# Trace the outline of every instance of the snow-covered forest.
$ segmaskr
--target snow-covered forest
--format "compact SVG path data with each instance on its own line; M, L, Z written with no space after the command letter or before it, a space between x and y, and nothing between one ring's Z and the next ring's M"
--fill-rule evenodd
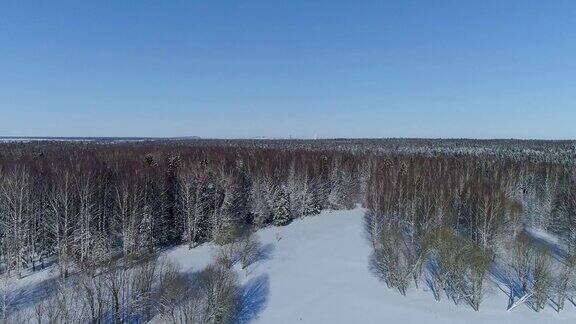
M363 236L373 252L364 262L369 275L380 280L381 290L397 290L399 297L426 287L432 292L430 302L447 300L480 313L496 281L508 298L502 308L512 313L520 308L547 314L574 312L576 285L576 146L575 142L531 141L421 140L199 140L177 139L160 141L11 141L0 144L1 317L5 322L65 323L117 323L142 322L195 323L230 323L250 321L241 317L242 281L239 273L267 256L267 245L259 240L257 231L271 226L279 228L326 210L364 209ZM175 249L199 249L208 244L215 247L211 263L190 278L177 264L183 260L164 257ZM48 272L50 279L34 281L35 274Z

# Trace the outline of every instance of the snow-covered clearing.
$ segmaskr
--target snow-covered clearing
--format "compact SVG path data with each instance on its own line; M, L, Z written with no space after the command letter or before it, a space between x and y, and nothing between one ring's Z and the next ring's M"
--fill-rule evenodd
M258 235L264 247L264 257L244 271L237 266L243 288L243 301L242 320L247 323L271 323L275 324L292 323L455 323L576 323L576 308L568 302L565 310L558 314L550 305L540 313L536 313L526 305L520 305L510 312L506 311L508 300L505 288L500 289L493 284L481 307L480 312L476 312L466 304L457 305L445 298L440 302L435 301L431 292L423 282L419 290L412 288L406 297L401 296L396 290L390 289L373 275L368 268L371 249L363 233L363 209L347 211L326 211L319 215L299 219L284 227L271 227L260 230ZM202 270L214 260L215 248L211 243L190 250L187 246L176 247L164 252L169 258L180 265L183 272L192 273ZM29 305L49 278L56 276L56 271L45 270L28 275L13 286L22 290L17 296L19 306Z
M576 323L576 310L570 303L563 312L558 313L550 306L538 314L524 304L510 312L506 312L508 301L506 294L494 286L481 306L480 312L476 312L466 304L457 305L446 299L438 303L434 299L432 293L425 287L419 290L411 289L405 298L395 290L389 289L370 272L368 265L371 249L363 234L363 210L357 209L350 211L324 212L320 215L297 220L285 227L272 227L261 230L258 234L268 253L268 257L251 266L247 271L239 270L245 290L250 293L246 296L249 306L245 318L252 323L454 323ZM211 262L214 248L207 244L192 250L185 247L176 248L168 252L169 257L180 263L184 271L197 271Z

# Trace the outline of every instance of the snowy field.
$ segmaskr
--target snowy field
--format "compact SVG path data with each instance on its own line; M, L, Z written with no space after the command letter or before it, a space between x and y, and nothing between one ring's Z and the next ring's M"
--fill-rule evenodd
M570 305L561 313L556 313L550 306L538 314L523 304L510 312L506 312L508 298L505 293L493 286L478 313L465 304L457 305L446 299L438 303L427 288L410 290L405 298L395 290L389 289L368 270L368 262L371 249L364 237L362 223L363 211L358 209L350 211L324 212L320 215L297 220L285 227L271 227L259 231L259 236L267 251L268 257L245 270L239 270L247 297L246 322L257 323L452 323L576 323L576 309ZM174 249L167 254L179 263L184 271L196 271L210 263L213 253L209 244L192 250L182 247Z
M297 220L285 227L271 227L260 230L258 235L264 247L266 257L243 270L237 265L243 288L242 323L271 323L275 324L292 323L430 323L576 323L576 308L569 303L563 312L557 313L549 306L538 314L524 304L506 313L508 299L504 291L493 285L481 306L480 312L476 312L466 304L456 305L445 298L440 302L435 301L431 292L425 286L418 290L413 287L405 298L395 290L389 289L370 272L368 265L371 249L364 237L362 224L363 210L358 209L350 211L324 212L320 215ZM190 250L184 245L165 252L168 257L181 266L181 270L188 273L200 271L213 261L216 249L210 243ZM17 299L21 307L29 304L44 281L57 273L48 269L30 275L13 286L16 290L22 290Z

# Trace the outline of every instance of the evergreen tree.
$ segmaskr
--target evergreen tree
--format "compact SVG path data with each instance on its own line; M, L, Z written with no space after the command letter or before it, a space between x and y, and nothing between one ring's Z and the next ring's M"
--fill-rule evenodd
M304 198L305 199L304 204L304 214L307 215L315 215L320 214L321 210L321 206L320 201L319 194L315 187L310 185L309 189Z
M153 231L153 227L152 214L150 210L150 205L145 204L143 208L143 213L142 218L140 222L138 230L139 232L139 247L140 253L153 253L154 246Z
M289 202L284 187L277 191L274 207L273 216L273 225L280 226L285 225L289 223L291 219L290 213Z
M239 175L227 181L226 180L224 198L218 216L214 218L213 235L215 240L220 244L228 243L234 239L239 231L244 226L249 223L249 208L248 204L249 194L249 186L246 177Z
M180 183L177 178L177 174L179 166L180 160L179 156L169 157L167 164L167 170L165 174L164 186L162 203L161 226L161 239L160 244L165 246L178 243L182 236L183 227L181 223L177 221L181 219L180 215L181 211L180 196L181 192Z

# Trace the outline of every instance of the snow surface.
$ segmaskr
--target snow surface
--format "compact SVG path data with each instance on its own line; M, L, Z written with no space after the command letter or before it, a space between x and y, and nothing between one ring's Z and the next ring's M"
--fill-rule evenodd
M508 299L507 294L493 284L478 313L465 303L457 305L445 298L440 302L435 301L431 291L425 287L417 290L413 287L405 298L395 290L388 288L371 273L368 267L371 248L364 236L362 221L364 210L357 209L349 211L327 211L317 216L312 216L297 220L285 227L271 227L260 230L258 234L268 253L268 257L245 270L239 270L247 297L248 310L244 321L252 323L425 323L576 323L576 309L568 302L565 310L558 314L550 305L538 314L524 304L507 313ZM209 243L191 250L183 246L167 252L170 257L181 265L184 271L199 271L213 260L213 248Z
M243 301L242 322L259 324L320 323L404 323L432 324L445 323L521 323L525 324L566 323L576 323L576 309L570 302L566 302L566 309L558 314L550 305L538 314L526 305L521 305L510 312L506 312L508 300L506 287L501 289L493 284L479 311L475 312L466 304L457 305L443 296L442 302L435 302L431 291L422 283L420 289L411 288L405 298L395 290L388 288L371 273L368 267L371 248L363 233L363 209L349 211L326 211L319 215L299 219L284 227L269 227L259 231L258 235L264 247L266 257L244 270L237 268L243 287ZM202 270L214 260L215 248L212 244L205 244L191 250L186 246L179 246L164 252L168 257L181 266L181 270L190 273ZM29 306L41 294L43 283L57 276L57 272L53 266L48 269L33 273L14 283L13 291L20 291L14 296L19 307Z

